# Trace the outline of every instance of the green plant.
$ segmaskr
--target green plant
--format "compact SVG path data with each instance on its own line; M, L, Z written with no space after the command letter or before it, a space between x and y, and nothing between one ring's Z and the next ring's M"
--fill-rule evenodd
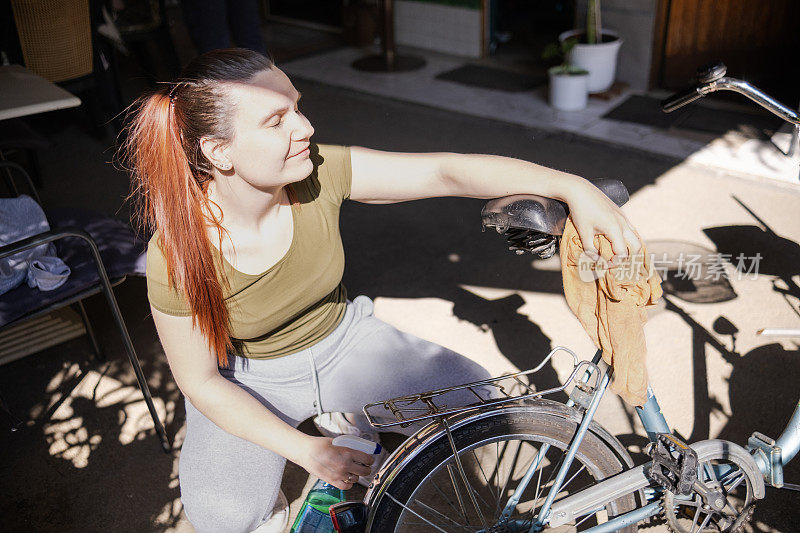
M553 75L568 75L572 76L581 75L588 75L589 73L584 69L571 65L565 64L564 64L549 68L548 72Z
M586 28L586 38L588 44L597 44L598 42L602 42L601 21L600 0L588 0Z
M542 53L542 58L546 60L550 60L554 59L558 60L559 64L549 69L549 72L555 75L577 75L588 74L585 70L569 64L567 60L570 50L577 44L578 40L575 36L560 42L547 44Z

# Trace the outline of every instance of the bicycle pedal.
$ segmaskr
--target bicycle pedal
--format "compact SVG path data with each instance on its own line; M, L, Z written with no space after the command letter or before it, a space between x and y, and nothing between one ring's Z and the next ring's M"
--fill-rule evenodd
M673 434L659 433L655 441L648 445L647 452L652 459L652 463L648 470L649 476L666 490L675 494L686 495L691 493L693 484L697 481L697 472L698 460L697 453L686 443Z

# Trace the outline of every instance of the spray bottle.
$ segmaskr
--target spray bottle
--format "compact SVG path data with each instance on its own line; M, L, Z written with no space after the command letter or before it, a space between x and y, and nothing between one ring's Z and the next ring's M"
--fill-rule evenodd
M344 491L319 479L310 490L289 533L334 533L333 524L329 514L329 506L346 500ZM332 445L346 447L371 454L378 454L381 450L380 444L352 435L341 435L332 440Z

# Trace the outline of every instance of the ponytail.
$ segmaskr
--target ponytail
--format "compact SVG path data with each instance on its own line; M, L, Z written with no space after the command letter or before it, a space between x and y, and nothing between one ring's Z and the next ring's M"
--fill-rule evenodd
M208 339L210 349L215 352L220 366L227 366L227 353L234 349L230 336L229 312L223 296L223 284L227 285L220 255L218 270L215 265L207 232L208 228L216 229L220 239L220 249L225 232L221 224L222 211L205 195L212 176L213 168L200 149L200 140L205 137L230 142L234 137L233 122L235 103L227 88L230 83L248 83L259 73L274 67L272 60L256 52L245 49L222 49L209 52L194 59L183 71L181 77L169 90L163 88L150 96L141 98L133 107L133 115L121 153L124 164L132 174L135 217L142 228L160 230L159 245L165 257L170 285L183 292L190 306L193 322Z
M141 227L156 228L160 231L158 244L166 260L169 284L184 293L190 305L192 321L208 339L210 349L215 352L219 366L227 366L227 352L233 349L229 329L229 313L223 297L222 285L217 276L206 228L210 224L223 232L219 219L213 216L205 190L209 180L196 177L185 152L172 98L166 91L162 90L140 100L124 146L124 156L133 172L134 186L132 195L139 198L136 216Z

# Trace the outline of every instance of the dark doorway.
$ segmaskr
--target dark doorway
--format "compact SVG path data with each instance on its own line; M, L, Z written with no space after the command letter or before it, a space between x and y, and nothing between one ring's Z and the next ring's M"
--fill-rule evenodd
M547 44L557 42L558 34L574 27L575 7L575 0L538 0L534 2L527 0L490 0L490 30L489 53L497 62L531 71L544 71L548 65L542 58L542 51Z
M659 0L656 30L664 37L656 42L653 69L653 85L661 88L676 89L685 87L699 66L715 60L721 60L727 65L729 76L747 80L773 96L793 106L797 104L797 85L800 81L800 69L795 56L800 43L798 28L800 5L796 0L772 0L766 3L761 0L740 0L735 2L719 0ZM743 97L731 94L728 99L743 101ZM719 99L725 96L715 95Z
M341 28L343 24L342 19L342 14L343 0L265 0L268 15L281 18L312 23L337 28Z

